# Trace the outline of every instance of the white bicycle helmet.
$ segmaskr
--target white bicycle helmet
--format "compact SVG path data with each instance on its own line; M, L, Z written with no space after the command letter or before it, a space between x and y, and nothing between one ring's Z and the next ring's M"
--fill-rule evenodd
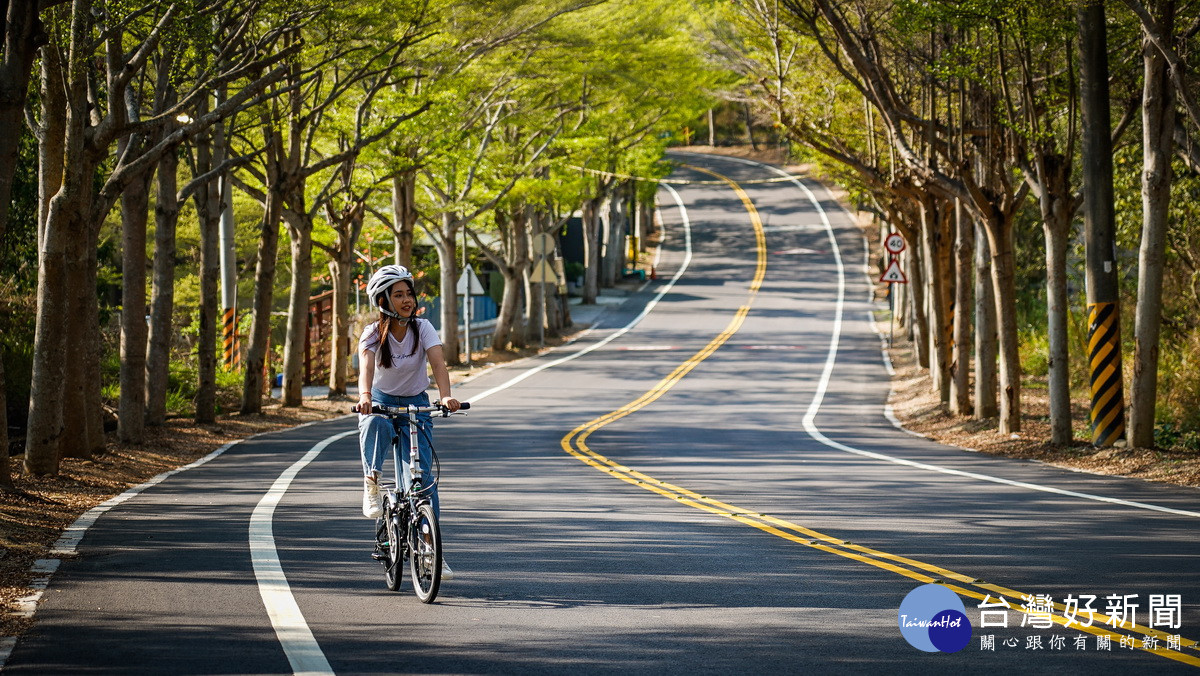
M411 318L403 317L392 310L388 292L393 284L405 280L412 282L413 276L405 267L397 265L385 265L377 270L371 277L368 282L366 291L369 299L384 315L404 321ZM380 303L381 297L387 303Z

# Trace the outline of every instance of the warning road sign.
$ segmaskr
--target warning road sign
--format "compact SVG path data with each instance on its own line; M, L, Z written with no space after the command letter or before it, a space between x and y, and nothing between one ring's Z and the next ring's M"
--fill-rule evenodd
M896 259L892 259L888 267L880 278L880 282L891 283L907 283L907 280Z
M886 250L893 254L899 254L907 247L903 236L898 233L894 232L885 237L884 246Z
M539 263L535 265L530 277L530 281L534 283L557 283L558 278L552 266L543 258Z

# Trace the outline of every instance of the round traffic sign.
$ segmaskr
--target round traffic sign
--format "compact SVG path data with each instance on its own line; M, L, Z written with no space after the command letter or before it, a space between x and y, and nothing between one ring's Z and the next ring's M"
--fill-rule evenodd
M555 239L549 234L545 233L541 233L534 236L533 241L533 249L536 255L540 256L544 256L554 251L555 247Z
M904 238L901 234L894 232L885 237L884 246L891 254L899 254L905 249L906 245Z

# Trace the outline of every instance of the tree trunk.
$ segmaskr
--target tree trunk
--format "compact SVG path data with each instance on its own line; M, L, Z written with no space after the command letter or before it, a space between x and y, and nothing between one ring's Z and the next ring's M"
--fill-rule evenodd
M347 393L348 358L350 345L348 309L350 282L349 278L353 268L353 259L347 260L348 256L330 259L329 267L333 289L333 332L331 338L329 388L328 397L333 398Z
M66 65L69 70L64 81L70 88L66 101L66 117L63 129L63 178L61 187L50 200L39 256L36 321L26 448L24 468L27 473L37 475L53 475L58 473L63 434L64 405L64 363L67 359L66 340L69 325L63 312L68 300L67 276L69 244L92 226L87 221L91 211L92 182L95 166L86 151L85 132L89 115L86 92L88 61L84 54L90 28L90 13L73 11L71 21L70 56Z
M339 246L335 254L330 257L329 267L333 288L333 325L332 346L330 358L329 398L347 394L349 359L353 337L349 333L349 323L348 310L355 256L354 247L362 226L361 208L351 216L352 221L338 224Z
M626 201L627 189L625 184L614 190L606 211L604 259L602 267L603 275L602 286L606 288L614 287L621 274L624 262L625 240L627 229L627 222L628 206Z
M715 134L714 113L712 108L709 108L707 112L708 134L708 143L709 147L715 147Z
M195 419L197 423L211 423L215 421L216 408L217 322L219 301L218 292L218 283L220 275L219 260L219 233L221 209L219 192L215 179L196 191L197 214L200 227L200 300L197 349L198 385L195 403ZM197 143L198 164L202 173L211 169L211 156L206 144Z
M601 239L599 211L601 197L597 196L584 202L582 217L582 225L584 233L584 248L585 270L582 302L589 305L596 304L599 291L599 271L601 255Z
M98 298L94 290L97 286L97 248L100 223L94 222L75 235L68 244L65 284L68 290L64 314L74 320L65 338L65 356L63 383L63 436L58 456L88 459L103 452L105 444L102 413L100 364L102 348L100 337Z
M289 295L287 327L284 350L282 406L301 406L303 402L303 389L305 374L305 339L308 328L309 308L312 279L312 257L311 224L305 214L294 206L302 203L302 195L290 201L293 207L290 217L285 213L290 242L291 262L291 279Z
M277 193L268 186L262 221L262 231L259 242L255 276L255 293L248 346L246 356L243 389L240 410L242 414L261 413L264 389L268 383L264 383L267 356L270 342L271 314L273 308L275 276L277 262L281 207Z
M98 283L98 258L99 236L103 218L97 218L90 225L82 246L84 255L80 257L83 262L78 274L83 281L76 287L86 291L71 297L77 297L81 302L78 316L82 318L84 329L77 333L80 337L76 348L84 360L82 408L78 416L83 422L79 435L82 440L82 451L78 457L91 458L104 452L106 444L102 403L102 384L101 363L103 348L101 336L98 296L95 291ZM71 354L71 342L68 336L68 354Z
M63 432L58 457L88 458L90 447L86 412L90 353L91 344L87 339L93 329L90 309L82 289L88 289L87 265L89 257L88 246L90 223L82 233L75 233L67 245L66 254L65 284L67 288L65 316L80 318L72 331L68 331L64 341L64 361L62 382Z
M935 267L937 271L937 278L934 282L936 307L936 338L935 345L940 362L941 384L939 388L939 395L943 405L950 402L951 388L953 349L953 323L955 288L953 247L954 249L954 214L953 203L945 200L937 200L937 231L935 241Z
M122 244L122 299L120 353L121 359L118 416L118 437L123 443L139 445L143 442L146 404L145 377L147 341L146 310L146 246L149 203L148 191L152 174L148 171L144 177L132 180L121 196Z
M1047 330L1049 347L1048 390L1050 409L1051 443L1057 445L1068 445L1072 439L1067 322L1068 307L1066 265L1068 242L1073 215L1071 205L1073 198L1069 183L1070 165L1062 155L1052 154L1042 158L1041 163L1044 168L1040 203L1042 212L1047 274Z
M987 232L992 253L992 279L997 321L1000 388L999 433L1012 434L1020 431L1021 412L1020 405L1021 372L1019 358L1014 279L1015 267L1012 239L1012 222L1007 217L999 216L987 225Z
M49 213L53 197L59 193L63 184L67 115L67 107L62 76L62 61L59 47L53 45L42 49L41 70L41 99L43 110L39 157L38 251L39 267L38 295L41 299L43 291L57 294L58 289L51 286L63 284L66 240L59 231L54 239L48 239ZM36 405L31 396L25 467L26 472L48 474L57 473L59 432L50 432L53 425L61 425L61 399L59 399L58 423L43 417L36 424L47 444L32 451L31 437L35 424L32 413ZM65 338L60 328L51 329L47 326L47 333L42 336L42 346L65 351ZM51 385L55 376L48 373L43 380L61 397L62 387ZM32 383L38 383L39 377L36 365L38 343L35 335L35 370ZM61 379L62 359L50 367L59 369ZM56 296L61 304L65 298L64 291ZM42 414L53 415L49 409L41 409ZM43 322L39 304L38 321ZM56 321L52 315L46 321ZM46 270L49 265L54 272Z
M39 175L38 241L39 251L42 247L51 199L62 187L65 158L65 129L67 121L67 104L65 96L61 54L57 46L51 45L41 50L41 85L40 92L42 112L42 126L40 135L38 163Z
M929 348L929 323L926 313L926 287L924 271L924 255L918 242L906 250L908 267L909 290L911 301L909 309L912 317L910 330L913 335L913 342L916 352L917 362L920 367L928 369L931 362Z
M753 150L758 151L757 143L754 136L752 117L749 104L748 102L743 102L743 110L745 127L746 127L747 138Z
M176 235L179 212L177 193L178 155L170 151L160 160L157 175L157 190L155 210L155 247L151 301L151 320L147 345L146 368L146 424L154 427L165 423L171 341L173 336L173 294L175 277Z
M1175 97L1166 60L1149 39L1143 39L1144 78L1143 101L1144 159L1142 179L1143 225L1139 254L1137 303L1136 308L1134 365L1131 385L1129 427L1131 446L1149 448L1154 446L1155 414L1160 333L1162 317L1162 291L1166 236L1172 179L1171 164L1175 123ZM1164 33L1173 35L1174 1L1159 3L1159 24Z
M457 237L458 231L457 214L448 212L442 214L441 231L437 249L441 271L440 278L442 338L444 354L448 365L457 365L461 363L461 354L458 329L459 321L457 285L458 279Z
M976 222L975 228L975 396L974 419L983 420L996 417L998 413L996 370L997 350L995 305L992 281L990 245L981 223Z
M955 225L956 233L954 249L955 257L955 297L953 319L953 357L950 369L951 396L949 401L951 413L961 416L969 415L971 410L970 386L972 259L974 244L973 223L960 201L955 201Z
M500 271L504 280L504 287L501 304L492 338L491 348L496 351L501 351L515 345L512 339L515 322L521 298L521 275L516 265L502 267Z
M929 310L927 317L929 352L929 365L933 386L942 402L949 402L949 347L947 343L950 334L948 268L943 266L948 260L948 239L943 231L948 221L941 212L945 203L929 196L922 207L922 249L921 254L925 264L926 299Z
M412 248L418 215L416 210L415 201L416 171L406 171L392 178L392 202L394 217L396 249L395 254L396 264L411 269L412 263Z
M492 341L492 350L504 350L511 345L524 347L524 331L519 340L515 340L515 329L523 295L523 278L526 274L530 262L529 217L529 210L522 207L514 209L509 216L508 250L506 257L509 264L499 268L504 280L504 291ZM498 212L497 218L503 218Z
M83 210L77 206L84 198L76 187L81 181L68 179L51 202L43 245L39 253L39 274L29 416L24 467L27 473L37 475L57 475L63 430L64 364L66 357L66 329L63 310L67 303L66 270L68 243L73 233L84 231L85 225L80 222ZM68 175L77 172L78 168L68 168ZM76 186L67 186L68 180Z
M0 240L5 233L12 195L12 186L18 162L21 135L24 121L24 110L36 52L46 38L42 24L38 16L40 3L33 0L9 0L5 4L3 53L0 57ZM4 396L0 386L0 398ZM4 382L0 376L0 385Z

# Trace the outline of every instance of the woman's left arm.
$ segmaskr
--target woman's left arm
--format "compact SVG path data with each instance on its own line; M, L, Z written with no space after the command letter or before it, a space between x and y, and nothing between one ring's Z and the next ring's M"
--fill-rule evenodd
M434 380L439 392L439 403L453 412L459 410L460 402L451 395L451 384L442 346L438 345L427 349L426 353L433 375Z

